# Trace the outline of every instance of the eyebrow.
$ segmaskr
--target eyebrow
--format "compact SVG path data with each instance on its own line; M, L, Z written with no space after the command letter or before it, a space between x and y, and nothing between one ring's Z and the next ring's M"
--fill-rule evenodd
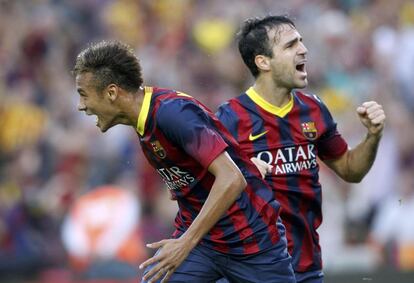
M298 36L297 36L283 45L285 46L283 47L286 47L292 44L298 42L296 41L301 41L302 39L302 37Z

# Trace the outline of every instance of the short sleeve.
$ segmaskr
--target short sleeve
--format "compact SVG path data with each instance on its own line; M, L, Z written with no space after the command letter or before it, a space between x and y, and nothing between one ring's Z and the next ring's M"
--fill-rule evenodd
M161 104L157 114L157 124L159 128L171 142L180 147L188 154L198 161L203 167L207 168L211 163L215 159L224 151L227 145L218 131L212 119L207 112L193 101L188 99L172 99Z
M336 159L340 157L347 151L348 147L347 143L342 137L337 130L335 125L335 127L329 130L328 132L321 136L316 145L318 150L318 156L323 160Z

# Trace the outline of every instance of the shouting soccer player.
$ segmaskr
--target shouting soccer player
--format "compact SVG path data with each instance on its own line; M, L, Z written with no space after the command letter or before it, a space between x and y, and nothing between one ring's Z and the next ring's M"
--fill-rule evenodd
M171 238L147 245L158 250L153 257L141 264L140 268L145 268L143 282L163 281L180 282L211 282L223 276L231 282L295 282L283 226L278 219L280 205L274 198L274 193L261 177L256 167L241 151L233 137L210 111L198 101L181 92L153 87L143 87L140 63L129 47L119 42L108 42L104 41L90 46L78 55L73 72L76 77L76 85L80 98L78 110L97 117L97 125L103 133L116 124L130 125L136 131L143 151L150 164L154 167L166 184L172 196L178 203L179 209L175 221L176 230Z
M276 193L276 198L282 205L281 217L286 227L289 251L293 258L292 264L295 271L297 282L323 282L321 255L317 230L322 221L321 204L321 187L319 182L317 156L343 179L349 182L359 182L368 172L374 161L384 125L385 115L381 105L373 101L363 103L356 110L362 123L367 129L367 134L360 144L353 149L349 149L347 144L338 132L336 124L327 108L317 96L307 94L297 90L307 86L306 60L307 50L292 20L284 16L268 16L263 18L250 19L245 22L239 34L238 46L242 57L255 79L255 84L244 93L220 106L217 114L219 118L237 140L250 157L256 158L257 165L264 162L271 166L261 168L269 170L266 180L271 184Z

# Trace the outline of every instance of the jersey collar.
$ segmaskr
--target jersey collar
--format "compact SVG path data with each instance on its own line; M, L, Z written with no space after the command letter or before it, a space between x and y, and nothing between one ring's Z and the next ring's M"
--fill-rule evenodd
M139 115L138 116L137 127L137 131L139 135L143 136L145 129L145 124L148 116L150 105L151 99L153 92L153 88L151 87L145 87L144 90L144 97Z
M288 103L282 107L278 107L270 103L263 98L255 91L253 87L250 87L246 92L250 99L252 99L254 103L255 103L268 112L282 118L284 117L292 110L293 106L293 96L291 93L290 98L290 99Z

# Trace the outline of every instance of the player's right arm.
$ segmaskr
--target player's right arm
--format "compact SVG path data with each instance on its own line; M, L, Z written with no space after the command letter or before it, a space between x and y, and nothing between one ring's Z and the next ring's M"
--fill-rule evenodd
M216 177L208 197L198 215L187 231L181 236L185 238L195 246L201 239L214 225L219 219L234 202L245 188L247 184L240 170L230 157L227 152L223 152L212 162L208 168L209 172Z
M190 252L216 223L220 218L235 201L246 186L246 182L242 174L239 169L227 153L223 152L216 158L212 162L208 168L209 172L215 176L215 180L208 196L198 215L194 220L185 233L179 239L168 239L155 243L149 244L149 248L160 249L159 253L142 264L139 268L143 268L156 262L158 263L144 276L143 280L151 280L148 282L153 282L164 276L162 283L166 282L176 269L186 258Z

